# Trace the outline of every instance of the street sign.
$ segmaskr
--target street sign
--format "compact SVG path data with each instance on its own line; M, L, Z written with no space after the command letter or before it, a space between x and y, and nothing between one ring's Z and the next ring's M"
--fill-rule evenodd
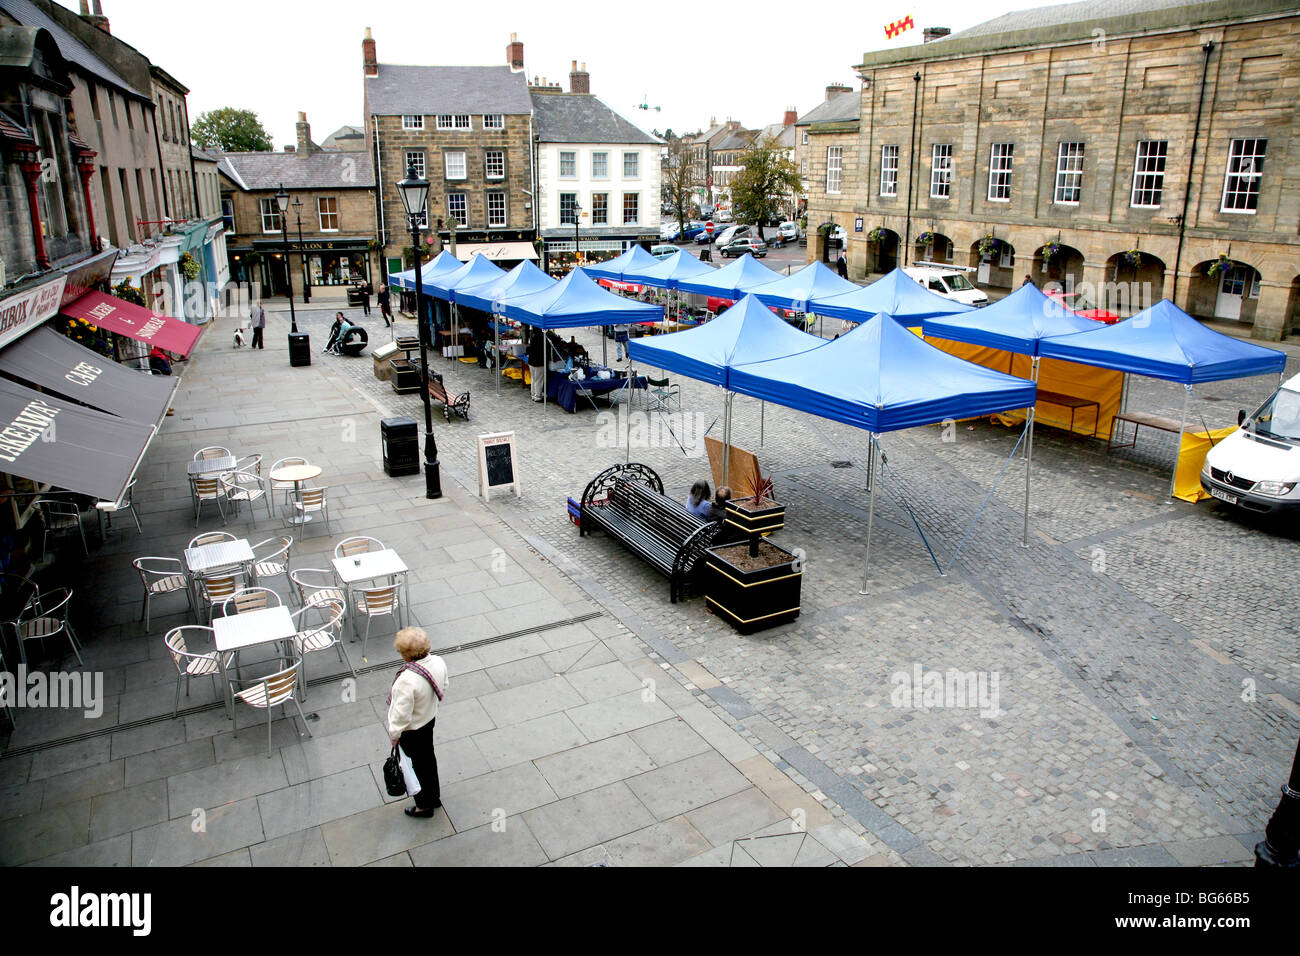
M710 236L714 233L715 229L715 224L711 221L707 221L705 227L705 232Z

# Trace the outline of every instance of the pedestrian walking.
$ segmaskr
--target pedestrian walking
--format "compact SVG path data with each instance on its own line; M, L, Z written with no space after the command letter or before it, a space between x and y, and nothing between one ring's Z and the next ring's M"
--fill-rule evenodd
M626 349L630 358L630 351L627 347L630 336L630 325L626 324L616 324L613 328L616 345L617 355L617 361L621 362L624 361L624 353Z
M409 759L418 789L411 788L412 781L407 780L407 790L414 798L415 806L404 809L407 815L418 818L431 818L441 803L433 733L439 702L443 700L449 682L446 664L440 657L430 654L430 645L424 630L408 626L397 632L394 644L405 663L398 668L389 696L387 722L390 741Z
M531 397L534 402L540 402L544 401L547 376L547 370L545 366L545 338L541 331L534 328L531 332L527 346L527 356L531 385Z
M265 325L265 313L262 300L259 299L250 316L253 324L253 334L251 348L264 349L263 338L263 333Z
M848 279L848 269L846 259L842 253L837 260L836 266L838 275L842 278Z
M1032 278L1028 273L1024 277L1022 284L1022 287L1033 284Z
M393 320L390 299L390 291L387 284L381 284L377 298L377 302L379 306L387 327L391 327Z
M370 297L373 293L373 285L368 281L362 286L362 297L363 315L368 316L370 313Z

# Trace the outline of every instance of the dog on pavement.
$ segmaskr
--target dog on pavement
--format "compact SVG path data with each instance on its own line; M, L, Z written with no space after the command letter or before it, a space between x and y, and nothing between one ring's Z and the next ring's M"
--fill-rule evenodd
M234 348L240 348L244 346L248 332L244 327L238 327L234 333Z

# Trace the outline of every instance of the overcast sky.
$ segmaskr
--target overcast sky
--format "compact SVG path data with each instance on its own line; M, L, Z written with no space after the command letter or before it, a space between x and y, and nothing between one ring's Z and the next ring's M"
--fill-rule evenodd
M947 26L956 31L1013 10L1046 5L1040 0L994 0L990 2L808 3L797 0L746 0L729 4L603 2L572 5L526 0L497 0L491 3L330 0L243 0L179 5L148 0L102 0L113 31L188 86L191 122L204 111L227 105L256 111L278 148L295 141L296 113L306 111L317 143L343 124L361 125L361 42L365 27L372 28L380 63L459 65L504 65L509 34L514 31L525 44L526 72L567 86L571 60L586 61L593 94L645 130L691 131L730 117L751 129L780 121L787 107L804 114L823 99L825 86L835 81L858 86L852 67L866 51L920 43L925 26ZM886 39L884 25L911 15L916 27L893 40ZM78 0L59 0L74 11Z

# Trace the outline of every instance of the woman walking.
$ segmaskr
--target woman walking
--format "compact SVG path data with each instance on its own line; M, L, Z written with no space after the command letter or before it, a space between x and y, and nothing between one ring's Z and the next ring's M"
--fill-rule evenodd
M441 803L433 734L438 706L448 685L447 666L441 658L429 653L430 645L424 630L408 626L397 633L394 644L405 662L398 670L390 692L387 722L390 739L410 760L419 788L413 795L416 806L405 808L406 815L417 818L431 818Z

